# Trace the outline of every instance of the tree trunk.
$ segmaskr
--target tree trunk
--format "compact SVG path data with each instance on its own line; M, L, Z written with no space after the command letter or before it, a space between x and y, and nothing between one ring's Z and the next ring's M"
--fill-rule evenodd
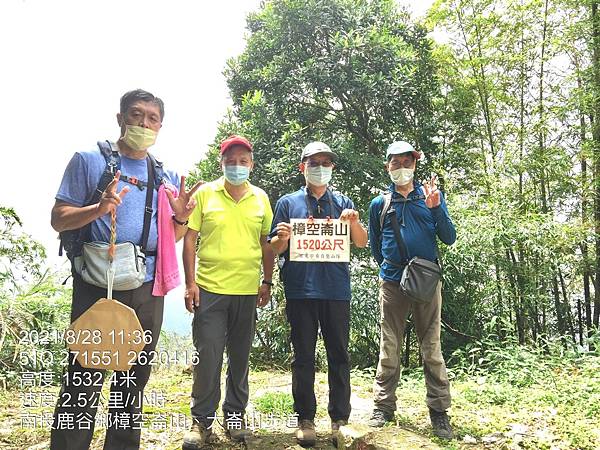
M525 344L525 332L523 312L523 303L517 279L518 275L509 273L508 277L514 299L515 323L519 344ZM506 256L508 261L512 261L512 265L518 272L518 266L513 253L512 250L506 250Z
M584 344L583 338L584 332L583 328L582 313L582 307L581 300L578 296L577 301L577 310L578 326L578 330L579 344L582 348Z
M580 153L581 179L582 192L581 193L581 219L584 226L588 221L588 208L587 161L583 149L585 143L587 139L587 128L585 116L583 112L583 106L580 105L580 144L581 148ZM585 324L588 335L592 332L592 316L591 301L590 278L591 278L587 243L585 237L581 244L581 248L583 264L583 284L584 296ZM583 85L581 77L579 59L575 54L574 61L577 77L577 85L579 90L583 91Z
M563 296L563 309L565 318L566 318L568 330L569 331L573 341L575 343L577 342L576 339L574 327L573 322L572 313L566 290L566 287L563 275L559 268L557 268L557 272L559 276L560 283L561 289Z
M565 321L560 300L560 296L557 278L555 274L553 277L553 294L556 314L557 320L557 325L559 334L562 338L566 334L565 325Z
M593 123L592 131L593 143L593 177L594 207L595 251L595 275L593 325L598 327L600 319L600 290L598 284L600 277L600 120L596 120L600 115L600 18L598 13L598 9L600 2L597 0L591 0L592 40L593 94L593 114L596 119Z
M504 342L504 334L502 326L503 304L502 287L501 285L500 270L498 262L496 257L495 266L496 295L497 296L496 315L497 315L496 326L496 331L500 342Z
M518 261L512 249L509 249L507 252L510 259L515 270L516 288L515 292L516 298L517 328L520 344L524 344L525 340L526 332L525 333L527 323L526 322L525 312L526 308L525 304L526 302L525 298L524 281L521 275L522 265L522 260Z

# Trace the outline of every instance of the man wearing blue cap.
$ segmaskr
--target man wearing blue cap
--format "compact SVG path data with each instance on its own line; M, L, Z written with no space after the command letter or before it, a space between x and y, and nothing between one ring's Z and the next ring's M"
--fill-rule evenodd
M434 434L442 439L451 439L453 434L446 411L450 406L451 399L445 363L441 351L440 337L441 313L441 282L437 287L435 295L429 303L414 303L400 289L399 282L409 260L417 256L436 263L438 259L436 236L447 245L453 244L456 239L456 231L448 213L444 197L437 187L435 177L421 184L413 180L416 163L423 155L405 141L396 141L387 148L385 166L392 182L387 193L377 197L371 202L369 214L369 240L372 253L380 268L380 283L379 296L381 311L381 329L380 354L374 386L374 410L368 425L379 428L394 418L397 398L395 394L400 375L400 356L407 316L411 311L422 355L427 391L426 399Z

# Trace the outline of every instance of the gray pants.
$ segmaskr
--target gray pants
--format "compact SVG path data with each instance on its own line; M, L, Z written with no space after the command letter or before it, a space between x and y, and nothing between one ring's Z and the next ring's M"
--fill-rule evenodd
M441 321L441 282L433 299L429 304L415 304L408 300L401 292L397 283L379 279L379 296L381 312L381 335L379 360L374 387L374 402L375 408L391 413L396 410L396 389L398 384L400 372L400 358L406 322L408 314L412 308L413 319L422 357L427 391L426 400L428 407L437 411L445 411L450 407L451 399L445 363L441 351L440 335Z
M223 360L223 351L227 349L226 395L222 408L225 413L244 413L248 402L249 392L248 384L249 356L255 329L257 295L226 295L211 293L200 288L200 307L195 310L192 326L193 342L199 358L194 370L191 404L191 413L193 418L207 424L213 423L210 417L214 417L220 400L220 377Z

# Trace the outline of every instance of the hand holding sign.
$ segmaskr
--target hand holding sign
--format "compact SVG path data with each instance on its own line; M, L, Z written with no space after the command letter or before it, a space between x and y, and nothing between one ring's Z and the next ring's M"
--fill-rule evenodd
M344 221L348 221L351 223L353 223L359 220L359 215L358 211L351 209L344 209L341 213L339 218Z
M288 241L290 239L292 231L292 225L288 223L282 222L281 222L276 225L277 236L280 240L284 241Z

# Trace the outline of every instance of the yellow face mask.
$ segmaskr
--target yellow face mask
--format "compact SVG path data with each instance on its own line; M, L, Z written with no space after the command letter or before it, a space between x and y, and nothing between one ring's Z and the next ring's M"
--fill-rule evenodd
M144 151L155 143L157 136L157 132L149 128L131 125L126 125L126 130L124 136L121 138L125 144L135 151Z

